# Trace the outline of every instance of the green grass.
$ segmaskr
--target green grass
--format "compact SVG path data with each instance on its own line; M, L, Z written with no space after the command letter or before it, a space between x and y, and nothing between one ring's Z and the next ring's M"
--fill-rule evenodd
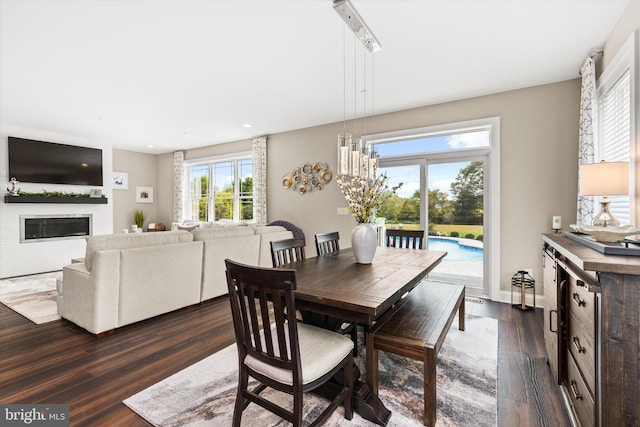
M434 224L434 229L444 235L449 236L452 231L457 231L460 235L460 237L463 237L467 234L472 234L476 237L479 235L483 234L483 226L479 225L467 225L445 224Z
M467 225L445 224L434 224L433 227L436 231L441 233L441 234L449 237L451 232L456 231L458 232L460 237L464 237L468 234L473 234L475 239L479 235L483 234L483 226L479 225ZM412 230L416 230L420 228L418 224L403 224L403 229ZM395 224L391 224L387 223L386 225L388 229L393 225L397 228L397 224Z

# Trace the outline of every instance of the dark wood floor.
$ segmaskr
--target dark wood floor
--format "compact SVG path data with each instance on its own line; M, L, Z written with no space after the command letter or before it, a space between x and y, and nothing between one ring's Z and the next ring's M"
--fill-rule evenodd
M122 400L229 345L234 341L228 300L217 300L121 328L110 336L97 338L64 319L37 326L0 303L0 403L64 403L70 405L71 426L149 426L144 420L122 404ZM545 361L542 331L542 315L540 311L521 312L507 304L485 301L481 303L467 302L467 314L499 319L498 392L498 426L545 426L562 427L570 425L561 403L561 399Z

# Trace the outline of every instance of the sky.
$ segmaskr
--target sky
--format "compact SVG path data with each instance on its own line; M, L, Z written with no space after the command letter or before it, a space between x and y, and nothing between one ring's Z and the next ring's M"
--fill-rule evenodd
M489 131L484 131L477 132L424 138L406 141L378 144L374 145L381 158L391 156L406 154L443 152L460 149L489 146ZM450 194L450 186L457 176L460 169L470 164L470 160L465 162L443 163L436 164L430 163L428 169L428 188L438 190ZM380 168L381 173L386 171L389 178L389 186L402 182L404 186L396 193L401 197L411 197L415 191L420 189L419 165L412 165L387 168ZM424 154L427 159L428 154Z

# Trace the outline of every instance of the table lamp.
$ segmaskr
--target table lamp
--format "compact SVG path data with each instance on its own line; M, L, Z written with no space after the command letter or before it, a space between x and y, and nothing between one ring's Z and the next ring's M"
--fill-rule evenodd
M618 226L620 223L611 213L609 209L610 202L607 196L614 195L629 195L629 162L608 162L602 161L597 163L581 165L579 171L579 191L581 196L603 196L600 202L601 206L601 211L593 221L593 226L599 226L603 227L612 226Z

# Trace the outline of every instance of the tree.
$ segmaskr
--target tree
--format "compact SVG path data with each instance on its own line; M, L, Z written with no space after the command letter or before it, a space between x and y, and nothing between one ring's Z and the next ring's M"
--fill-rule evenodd
M399 222L399 218L402 212L404 199L396 195L392 195L387 199L377 211L376 216L386 218L387 222L391 223L395 223Z
M452 212L452 204L448 197L448 194L438 189L432 189L428 191L428 205L429 221L430 223L441 224L447 223Z
M419 190L414 192L413 197L401 199L401 209L397 219L399 223L414 224L420 224L420 194Z
M198 199L198 221L208 221L208 199L207 197L209 193L209 181L208 176L200 176L200 192L198 196L203 198Z
M483 212L483 195L484 191L483 180L483 161L475 161L460 170L455 180L450 186L450 190L454 198L454 222L457 224L482 224Z
M253 219L253 182L252 177L247 177L240 180L240 186L241 190L240 192L241 220L248 220Z

